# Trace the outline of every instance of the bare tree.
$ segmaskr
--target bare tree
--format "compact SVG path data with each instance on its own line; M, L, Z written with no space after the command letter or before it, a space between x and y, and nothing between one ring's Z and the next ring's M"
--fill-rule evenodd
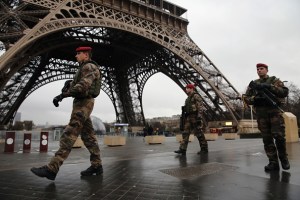
M286 111L288 111L294 114L297 117L298 125L300 121L300 90L296 85L291 82L292 83L287 84L287 86L289 89L289 94L286 100Z
M32 121L25 121L23 122L24 126L24 129L27 130L32 130L32 129L34 125Z

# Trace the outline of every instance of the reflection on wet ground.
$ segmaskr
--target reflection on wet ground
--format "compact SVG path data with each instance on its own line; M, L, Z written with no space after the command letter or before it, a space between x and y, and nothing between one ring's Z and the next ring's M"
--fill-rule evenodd
M57 143L51 144L48 153L42 153L34 152L25 154L21 153L15 153L7 154L3 153L3 144L0 145L0 199L81 199L170 199L198 199L205 200L218 199L266 200L281 199L298 200L300 193L300 143L288 143L288 152L290 159L291 167L290 171L281 171L267 173L263 170L268 161L264 153L261 139L239 139L230 141L220 138L215 141L209 141L209 154L197 155L200 145L193 141L189 145L186 157L176 155L173 151L178 149L179 144L174 137L167 137L164 144L152 145L145 144L142 137L127 138L126 146L106 147L100 139L100 145L104 171L103 176L81 177L79 172L89 166L89 153L85 148L73 149L69 157L61 168L55 181L51 181L34 176L30 171L30 167L45 165L57 148Z

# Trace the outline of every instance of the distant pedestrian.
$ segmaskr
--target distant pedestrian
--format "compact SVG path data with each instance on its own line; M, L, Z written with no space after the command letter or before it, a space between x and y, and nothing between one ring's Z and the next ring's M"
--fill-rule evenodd
M283 119L280 106L283 104L285 96L286 98L289 91L287 87L285 87L282 81L274 76L268 76L268 67L266 64L258 63L256 66L259 79L251 81L244 96L245 102L249 105L253 105L256 112L258 127L262 135L264 146L264 148L269 160L269 164L265 166L265 170L268 171L279 170L279 164L278 157L280 158L282 169L288 170L290 166L287 155L286 149L285 128L284 119Z
M179 150L174 151L175 153L183 155L186 155L187 147L188 147L189 139L190 134L194 134L197 138L199 142L200 148L200 152L199 150L198 154L204 153L208 153L208 145L204 135L204 130L205 132L206 125L204 122L204 118L203 114L204 110L203 101L201 97L198 93L195 92L195 88L194 84L188 84L186 87L186 92L188 96L185 102L184 109L184 119L185 123L183 126L184 129L182 133L182 137L183 139L180 144Z
M144 127L143 130L143 137L146 137L147 135L147 127Z
M154 130L151 124L148 128L148 135L153 135Z
M155 135L159 135L159 128L156 128Z
M90 158L91 166L87 169L81 172L81 176L90 176L94 174L99 175L103 173L102 163L100 156L100 151L95 133L90 116L94 106L94 98L100 94L101 76L98 65L93 61L91 59L91 47L80 47L76 49L76 58L79 64L79 68L71 83L67 84L62 93L53 99L53 103L57 108L59 106L58 102L67 97L73 97L73 109L71 114L71 118L68 125L66 126L60 139L60 147L48 164L38 168L33 167L31 170L34 174L41 177L45 177L51 180L55 180L57 174L64 161L69 155L73 146L79 135L81 135L81 139L83 140L84 144L90 153Z

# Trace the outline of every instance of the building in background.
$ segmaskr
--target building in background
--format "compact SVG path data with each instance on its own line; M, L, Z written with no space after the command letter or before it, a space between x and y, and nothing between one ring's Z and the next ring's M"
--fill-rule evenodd
M100 118L97 117L92 115L91 118L91 122L92 120L93 127L96 133L96 134L103 135L101 134L106 134L106 130L105 126Z

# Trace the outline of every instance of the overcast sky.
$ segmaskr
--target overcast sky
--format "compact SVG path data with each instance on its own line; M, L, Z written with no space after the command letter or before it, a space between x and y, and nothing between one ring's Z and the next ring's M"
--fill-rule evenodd
M256 63L261 62L265 63L269 65L269 75L274 75L285 81L292 83L300 87L299 69L300 57L300 0L294 0L185 0L171 0L169 1L189 10L182 16L189 20L188 33L193 40L203 51L240 93L244 92L247 86L250 81L257 78L256 69ZM72 99L64 99L59 108L54 107L52 103L53 97L59 94L64 81L51 83L39 89L32 94L24 101L19 110L22 114L22 120L33 120L35 124L64 124L68 123L72 106ZM183 91L170 79L160 73L150 78L145 87L143 97L143 106L146 119L161 116L170 116L181 113L181 107L186 97ZM92 114L98 117L105 122L111 122L115 120L115 114L113 106L107 95L101 91L101 95L97 97L95 107Z

